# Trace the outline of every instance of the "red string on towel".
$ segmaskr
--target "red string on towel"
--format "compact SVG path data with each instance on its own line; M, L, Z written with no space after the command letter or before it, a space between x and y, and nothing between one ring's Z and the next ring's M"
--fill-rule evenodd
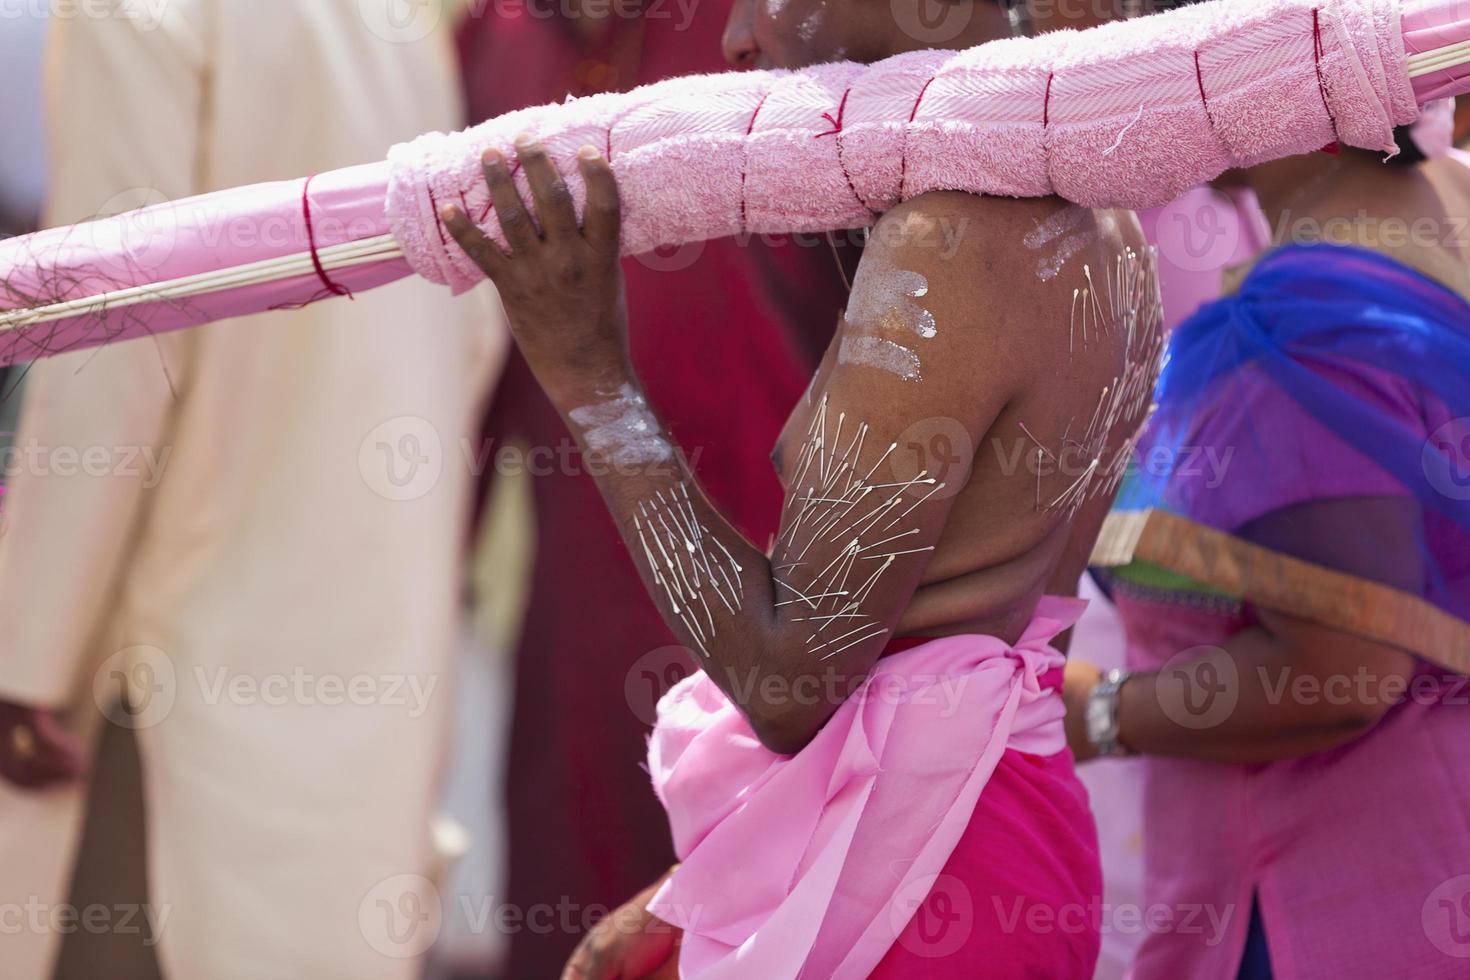
M916 117L923 98L928 88L933 82L937 76L931 76L924 84L919 91L907 122L911 125ZM900 187L899 196L902 200L906 181L906 153L908 134L905 129L903 151L901 155Z
M835 118L829 113L822 113L822 118L828 121L833 128L827 131L815 134L814 138L819 138L836 135L842 132L845 107L850 91L850 86L842 95ZM871 214L875 214L859 193L842 158L841 141L837 141L837 163L842 171L851 192L859 204Z
M741 180L740 223L742 232L746 231L747 212L745 196L748 144L743 144ZM750 136L753 132L756 120L770 92L766 91L758 102L750 118L745 136Z
M1194 61L1196 70L1197 82L1202 103L1207 119L1213 131L1214 125L1212 115L1209 108L1207 95L1203 80L1200 54L1197 49L1194 53Z
M1319 91L1329 118L1334 134L1338 132L1337 122L1328 100L1328 95L1321 63L1324 53L1324 46L1321 33L1320 14L1320 8L1313 8L1314 53L1316 73L1319 86ZM1323 152L1336 155L1340 152L1339 140L1335 140L1323 148Z
M309 196L310 185L315 175L305 178L303 187L302 200L303 217L308 238L311 259L316 273L328 293L335 296L347 296L350 300L353 296L352 291L346 287L332 281L328 275L319 255L311 212Z
M850 92L850 88L845 90L839 103L835 119L830 113L825 112L820 115L831 124L833 129L816 134L814 138L820 138L837 134L841 132L846 103Z

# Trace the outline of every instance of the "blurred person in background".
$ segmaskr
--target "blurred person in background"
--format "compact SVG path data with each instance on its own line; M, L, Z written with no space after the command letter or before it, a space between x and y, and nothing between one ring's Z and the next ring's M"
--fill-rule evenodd
M1188 567L1134 562L1107 576L1127 630L1127 667L1105 673L1080 659L1068 664L1069 737L1077 757L1141 755L1145 773L1144 900L1169 916L1146 934L1132 971L1141 980L1463 976L1470 947L1463 910L1470 908L1470 767L1460 749L1470 735L1461 653L1470 648L1470 300L1470 245L1462 231L1470 206L1470 166L1449 147L1449 107L1441 107L1414 133L1400 131L1398 157L1345 149L1268 164L1221 179L1255 193L1277 238L1260 258L1233 273L1228 296L1204 307L1175 331L1157 402L1126 500L1184 516L1196 525L1178 532L1179 555L1236 556ZM1241 573L1230 590L1200 579L1225 567Z
M64 903L87 790L86 767L105 719L134 730L141 749L150 903L127 920L152 932L166 977L372 980L415 977L431 855L430 822L450 703L448 669L456 642L471 479L457 457L493 366L485 304L410 281L362 296L56 357L31 368L0 547L0 769L13 788L0 791L0 902L35 914L0 938L0 973L21 980L48 977L62 929L48 913ZM123 3L54 21L47 78L52 171L44 222L55 225L147 203L378 160L394 142L463 123L450 37L394 35L394 22L355 0L182 0L161 6ZM269 234L269 229L225 227L221 235Z
M557 976L584 928L667 869L674 859L667 823L643 767L654 702L690 668L689 652L671 632L639 582L635 566L567 427L518 352L511 352L485 430L496 448L508 442L552 450L530 478L536 536L530 593L519 642L505 800L509 819L509 880L504 902L525 916L545 909L553 928L512 930L505 977L528 980ZM833 333L846 293L833 245L819 236L720 239L624 260L633 357L649 392L710 494L750 539L764 542L776 531L782 495L768 452ZM465 20L459 35L471 116L477 121L522 107L724 68L718 46L730 0L692 5L530 4ZM834 248L852 265L857 249L839 235Z
M45 141L42 102L42 55L48 19L43 9L38 16L25 16L8 19L0 33L0 119L7 137L6 152L0 155L0 238L33 232L40 214L45 177ZM25 369L17 365L0 370L0 450L7 451L13 440L20 399L14 395Z
M35 229L45 177L45 145L40 94L42 52L47 21L43 11L40 16L8 17L0 34L0 115L6 135L6 152L0 155L0 237L26 233Z

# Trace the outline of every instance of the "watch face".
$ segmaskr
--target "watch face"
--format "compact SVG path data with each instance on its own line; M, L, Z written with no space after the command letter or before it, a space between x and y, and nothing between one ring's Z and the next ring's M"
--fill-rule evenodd
M1094 746L1098 745L1111 734L1112 720L1113 715L1109 701L1103 697L1095 697L1089 700L1086 709L1086 723L1088 739Z

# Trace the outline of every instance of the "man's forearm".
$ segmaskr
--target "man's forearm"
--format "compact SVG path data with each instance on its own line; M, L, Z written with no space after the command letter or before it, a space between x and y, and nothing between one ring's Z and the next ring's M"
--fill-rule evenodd
M783 614L797 596L780 594L769 558L746 541L703 493L683 457L648 404L632 372L619 376L604 376L595 384L559 388L552 394L581 447L650 596L671 629L698 657L700 666L747 715L763 740L791 750L845 697L807 699L799 705L787 695L820 665L795 648L791 619Z

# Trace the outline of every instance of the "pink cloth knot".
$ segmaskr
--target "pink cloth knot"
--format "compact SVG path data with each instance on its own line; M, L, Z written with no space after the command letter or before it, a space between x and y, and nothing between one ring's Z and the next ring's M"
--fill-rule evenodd
M943 869L968 823L983 789L1007 747L1046 756L1065 749L1062 698L1040 680L1065 661L1050 642L1077 620L1086 604L1083 600L1046 598L1016 645L978 634L942 638L880 660L858 693L845 702L812 742L796 756L781 757L762 747L737 707L701 672L687 678L662 697L648 753L655 791L667 809L681 866L655 897L650 910L685 930L680 973L684 978L866 977L903 930L915 907L899 899Z

